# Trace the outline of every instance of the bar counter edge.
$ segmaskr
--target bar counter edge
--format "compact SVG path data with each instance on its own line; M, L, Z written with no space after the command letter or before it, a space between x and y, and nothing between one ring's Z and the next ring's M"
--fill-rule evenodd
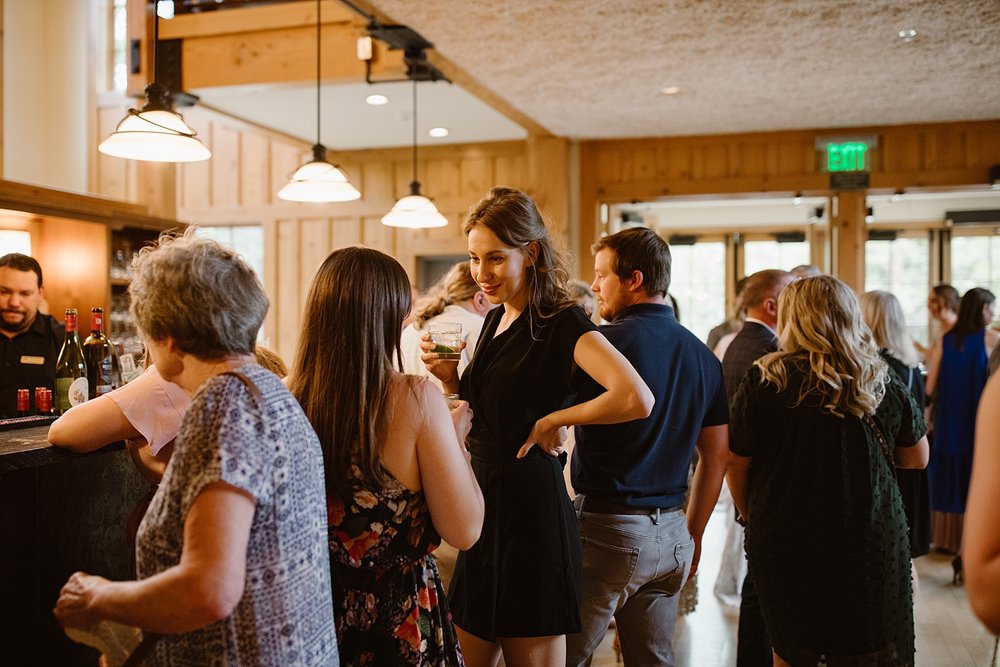
M116 580L133 579L133 560L126 529L131 511L152 490L136 470L122 442L115 442L89 454L77 454L47 443L48 426L0 432L0 601L0 642L12 664L96 665L97 652L68 640L51 615L60 589L70 574L79 570Z

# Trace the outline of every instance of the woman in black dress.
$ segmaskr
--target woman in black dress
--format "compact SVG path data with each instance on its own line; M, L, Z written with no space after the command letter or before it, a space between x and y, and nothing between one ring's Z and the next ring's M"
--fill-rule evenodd
M913 665L914 633L907 526L893 467L925 467L929 455L922 417L910 394L881 358L868 326L863 323L855 294L842 282L828 275L792 282L780 295L778 316L779 352L763 356L747 373L731 404L729 483L735 504L746 521L746 551L778 665L891 665Z
M467 664L473 667L496 665L501 650L508 667L525 664L565 664L565 634L579 631L580 543L562 472L565 456L561 456L567 427L583 423L616 423L648 416L654 398L630 364L609 344L566 291L567 271L532 200L521 191L495 187L470 213L465 224L472 275L495 308L487 316L473 360L459 381L456 362L438 359L427 340L423 359L449 392L459 392L475 413L467 443L473 459L473 468L484 495L486 512L481 540L459 556L448 596ZM608 390L594 399L574 406L569 381L578 366Z
M876 290L864 293L860 298L864 320L871 330L882 357L908 389L922 414L925 403L924 380L918 365L918 355L906 330L905 317L900 303L896 296L886 291ZM929 481L926 469L901 469L896 472L909 529L910 556L916 558L930 552L930 514ZM912 573L916 581L916 568Z

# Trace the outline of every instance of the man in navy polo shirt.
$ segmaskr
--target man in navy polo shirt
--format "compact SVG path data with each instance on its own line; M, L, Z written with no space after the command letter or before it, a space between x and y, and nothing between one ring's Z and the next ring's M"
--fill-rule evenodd
M632 228L602 239L594 245L596 277L593 286L602 318L611 323L600 328L611 343L633 364L656 398L650 417L621 424L578 426L572 462L572 484L578 493L575 504L583 550L582 632L567 636L567 665L586 665L603 639L612 616L616 619L625 664L674 665L673 637L678 605L678 594L688 577L697 570L703 531L717 501L728 463L728 405L720 362L702 342L678 323L665 299L670 281L671 258L668 244L649 228ZM588 400L603 389L581 373L578 400ZM699 455L687 512L683 509L690 465L695 448Z

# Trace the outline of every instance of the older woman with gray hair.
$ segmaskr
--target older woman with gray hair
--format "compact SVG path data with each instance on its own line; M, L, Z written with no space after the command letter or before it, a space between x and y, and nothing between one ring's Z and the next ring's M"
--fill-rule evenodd
M296 400L277 377L254 362L255 339L269 302L251 268L232 251L189 230L179 237L163 236L156 248L145 248L135 262L136 276L129 288L135 322L162 377L193 395L164 478L139 528L136 551L138 581L116 582L76 572L63 588L55 609L56 618L67 628L88 628L103 619L141 628L154 651L153 664L337 665L338 661L330 583L322 454L317 438Z

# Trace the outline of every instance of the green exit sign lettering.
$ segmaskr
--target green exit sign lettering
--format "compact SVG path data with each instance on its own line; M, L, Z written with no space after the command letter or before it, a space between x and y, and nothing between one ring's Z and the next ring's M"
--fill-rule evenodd
M853 141L827 144L827 172L848 172L867 171L866 156L868 148L865 142Z

